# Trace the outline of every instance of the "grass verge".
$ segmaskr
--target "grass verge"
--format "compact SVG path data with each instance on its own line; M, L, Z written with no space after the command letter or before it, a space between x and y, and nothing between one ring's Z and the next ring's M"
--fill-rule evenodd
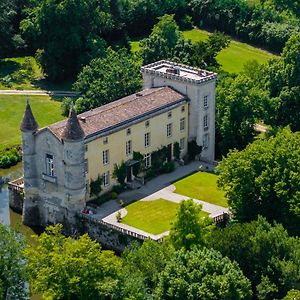
M0 95L0 142L0 150L11 147L11 146L21 144L21 133L19 127L24 113L26 102L26 96L20 95ZM60 102L54 101L51 97L47 96L30 96L30 102L32 109L34 115L38 123L40 128L58 121L64 119L64 118L61 114Z

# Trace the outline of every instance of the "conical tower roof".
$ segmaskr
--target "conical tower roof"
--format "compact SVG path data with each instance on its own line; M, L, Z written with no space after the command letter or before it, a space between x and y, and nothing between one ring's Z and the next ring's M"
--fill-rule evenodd
M77 115L74 108L74 106L72 103L70 110L69 117L67 121L66 125L62 134L62 139L68 141L74 141L83 139L84 135L85 135L83 130L78 120Z
M21 131L36 131L38 128L38 124L35 119L32 112L29 101L29 99L27 99L27 102L25 112L21 123L20 126Z

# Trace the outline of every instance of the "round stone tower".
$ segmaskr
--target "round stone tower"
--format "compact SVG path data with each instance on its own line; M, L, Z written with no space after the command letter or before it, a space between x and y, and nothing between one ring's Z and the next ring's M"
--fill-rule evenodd
M65 206L68 212L68 218L70 222L72 217L73 213L84 208L85 204L85 195L86 191L85 182L85 156L84 145L83 140L85 135L83 130L78 120L73 104L72 104L67 122L62 135L63 145L64 143L63 151L63 155L65 170L65 178L64 182L65 194Z
M27 100L26 109L21 123L20 128L22 135L22 149L23 161L24 183L24 192L23 215L23 223L27 225L33 226L39 224L38 191L38 183L36 171L36 162L35 158L36 154L35 147L35 134L38 129L38 125L33 115L28 98Z

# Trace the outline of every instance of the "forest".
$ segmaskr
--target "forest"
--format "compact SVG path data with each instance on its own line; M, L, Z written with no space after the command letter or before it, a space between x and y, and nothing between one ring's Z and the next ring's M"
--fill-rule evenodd
M149 241L129 247L120 257L105 249L85 235L75 240L62 235L60 225L50 227L38 237L37 246L27 245L23 237L11 229L0 225L0 299L25 299L23 282L30 282L33 293L42 295L44 299L276 299L292 300L300 298L300 135L300 2L291 0L259 0L255 1L231 0L2 0L0 4L0 58L31 55L35 56L47 80L54 83L71 80L73 89L81 94L75 101L76 111L82 112L110 102L141 89L140 66L161 59L167 59L215 71L219 74L216 101L216 158L221 161L215 171L219 176L219 185L225 192L233 217L226 228L218 228L207 219L200 218L200 208L188 200L181 203L169 237L161 243ZM222 70L216 58L219 52L230 45L230 36L279 54L262 65L254 61L248 62L240 74L230 74ZM194 43L183 37L181 30L194 27L209 29L212 33L207 40ZM0 164L20 160L18 148L0 159ZM140 38L140 50L130 52L130 40ZM62 113L66 115L72 102L69 97L62 101ZM268 127L267 132L259 134L255 129L256 123Z

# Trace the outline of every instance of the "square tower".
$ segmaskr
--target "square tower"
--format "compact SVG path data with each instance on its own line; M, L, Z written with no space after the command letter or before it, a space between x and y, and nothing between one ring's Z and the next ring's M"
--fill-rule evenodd
M212 72L195 68L189 66L168 61L163 60L142 67L141 70L143 76L144 88L148 88L165 86L169 86L188 97L190 101L189 110L189 141L195 140L198 146L202 147L201 157L209 161L213 161L215 157L215 93L217 74Z

